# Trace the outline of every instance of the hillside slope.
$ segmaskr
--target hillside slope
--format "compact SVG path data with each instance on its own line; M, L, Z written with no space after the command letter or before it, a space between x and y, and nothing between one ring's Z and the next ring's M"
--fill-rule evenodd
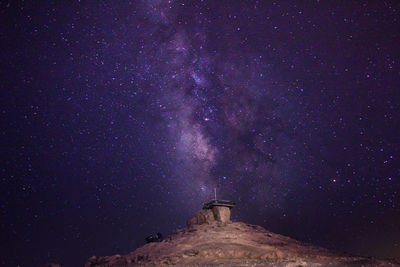
M174 234L170 235L161 242L149 243L126 255L119 255L100 257L93 256L86 262L85 267L102 266L138 266L142 265L155 266L169 265L182 266L400 266L396 261L387 261L375 259L350 256L330 251L326 249L297 241L287 237L270 232L259 226L239 222L233 223L224 223L216 221L207 223L190 225L189 227L177 230Z

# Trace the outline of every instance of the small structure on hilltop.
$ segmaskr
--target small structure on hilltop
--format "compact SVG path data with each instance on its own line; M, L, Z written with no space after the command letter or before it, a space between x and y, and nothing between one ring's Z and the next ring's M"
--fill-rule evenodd
M203 204L203 209L211 209L214 207L218 207L216 206L223 207L227 207L230 209L234 207L235 207L236 204L234 202L227 200L218 200L217 197L216 192L216 188L214 188L214 196L215 196L214 200L208 202Z
M190 227L195 225L206 224L210 224L214 222L219 222L225 225L225 224L230 223L230 214L231 214L230 210L237 205L233 202L228 200L218 200L216 194L216 189L214 189L215 196L214 200L204 203L202 210L198 211L196 215L187 221L187 226Z

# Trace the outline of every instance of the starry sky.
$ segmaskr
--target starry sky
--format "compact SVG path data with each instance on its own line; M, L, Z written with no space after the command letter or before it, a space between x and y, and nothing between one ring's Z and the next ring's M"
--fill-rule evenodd
M1 266L39 266L48 262L59 262L69 266L80 266L89 256L127 253L144 244L145 236L158 232L167 235L184 226L187 219L213 197L215 187L220 198L234 200L238 205L232 212L232 220L261 225L271 231L328 248L363 256L400 257L400 34L400 4L396 1L172 1L162 0L134 1L75 1L0 1L1 155L0 200Z

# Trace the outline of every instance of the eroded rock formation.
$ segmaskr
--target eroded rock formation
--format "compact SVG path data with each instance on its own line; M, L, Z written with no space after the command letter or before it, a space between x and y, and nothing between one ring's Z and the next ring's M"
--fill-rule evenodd
M232 222L230 220L231 211L230 213L230 208L221 206L216 206L211 209L203 209L199 211L198 211L196 215L189 219L188 219L186 223L188 227L191 227L195 225L207 224L211 224L215 222L219 222L224 224Z
M189 219L187 228L179 229L159 243L149 243L126 255L119 255L100 257L93 256L86 262L85 267L89 267L146 266L164 266L168 265L183 266L259 266L338 266L400 266L398 262L373 259L369 258L355 257L335 252L309 244L300 242L290 238L270 232L259 226L247 224L239 222L229 223L230 215L227 210L218 208L214 210L208 209L199 211L193 218Z
M230 208L222 206L216 206L212 208L212 210L213 214L216 221L224 223L229 223L230 221L231 223L230 218L231 213Z

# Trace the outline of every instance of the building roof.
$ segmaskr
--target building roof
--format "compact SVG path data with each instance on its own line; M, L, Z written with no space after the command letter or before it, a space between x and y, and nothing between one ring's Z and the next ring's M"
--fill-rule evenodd
M215 206L223 206L231 208L235 207L236 204L234 202L227 200L216 200L216 199L211 201L203 204L203 209L210 209Z

